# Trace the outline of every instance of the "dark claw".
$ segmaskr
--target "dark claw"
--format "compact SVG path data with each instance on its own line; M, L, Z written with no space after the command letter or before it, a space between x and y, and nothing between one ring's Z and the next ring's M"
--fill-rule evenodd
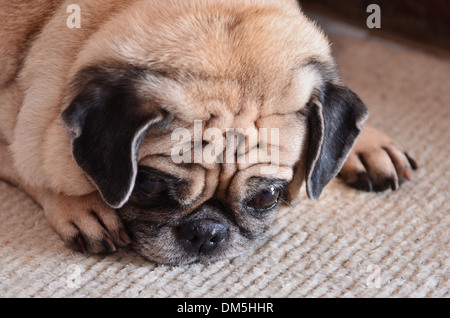
M417 170L418 169L418 165L416 161L407 154L409 153L405 153L405 155L408 160L410 165L413 170Z
M105 238L102 242L102 244L107 253L111 253L116 251L116 248L114 244L109 238Z
M396 185L395 180L391 177L387 177L382 182L374 184L373 189L376 192L381 192L386 190L390 188L393 190L396 190Z
M128 235L125 231L126 230L120 229L119 234L119 236L123 243L125 243L127 245L132 243L132 241Z
M373 190L373 186L369 176L368 173L364 172L363 173L359 173L357 176L357 181L354 182L348 185L359 190L367 191L368 192L372 192Z
M84 241L80 233L74 240L74 245L75 245L77 250L82 253L86 253L87 251L87 249Z
M395 180L392 178L389 179L389 180L391 187L391 188L394 192L397 188L397 186Z

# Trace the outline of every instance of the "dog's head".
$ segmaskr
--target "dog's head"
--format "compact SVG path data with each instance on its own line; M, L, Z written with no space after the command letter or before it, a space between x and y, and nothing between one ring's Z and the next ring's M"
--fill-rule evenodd
M320 31L301 14L294 1L281 4L247 3L243 1L226 1L221 4L192 5L193 1L180 1L181 8L164 2L164 10L143 4L131 7L95 34L80 55L78 69L69 88L70 102L62 117L71 134L73 155L77 163L96 185L106 203L117 209L133 239L135 249L144 256L160 263L179 264L197 261L210 261L237 255L248 249L274 220L279 205L295 198L304 179L309 198L317 199L325 185L337 174L353 145L367 116L367 110L359 98L341 82L326 39Z

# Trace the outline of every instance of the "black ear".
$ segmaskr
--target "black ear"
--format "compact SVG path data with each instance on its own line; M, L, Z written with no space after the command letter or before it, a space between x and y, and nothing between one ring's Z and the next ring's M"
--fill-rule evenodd
M317 97L309 103L307 112L308 120L308 129L309 133L306 162L306 188L308 196L313 200L317 200L323 189L338 173L342 167L358 137L361 132L362 126L368 117L368 110L359 97L346 86L327 82Z
M80 71L70 87L78 92L68 108L62 113L62 118L71 135L73 157L81 169L93 180L106 203L114 208L119 208L127 201L133 189L137 170L137 154L140 143L148 128L162 119L160 113L150 107L144 107L135 90L134 83L139 74L138 70L126 70L114 71L100 67L91 67Z

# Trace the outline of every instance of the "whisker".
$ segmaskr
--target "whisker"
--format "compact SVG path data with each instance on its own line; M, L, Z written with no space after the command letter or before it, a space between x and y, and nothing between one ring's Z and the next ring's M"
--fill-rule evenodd
M291 208L293 208L293 205L289 202L288 202L282 198L280 198L280 202L281 200L283 202Z

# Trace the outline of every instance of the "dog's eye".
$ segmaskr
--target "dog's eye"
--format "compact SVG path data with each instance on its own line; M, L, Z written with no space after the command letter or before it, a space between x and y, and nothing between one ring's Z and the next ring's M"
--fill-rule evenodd
M164 180L156 178L150 178L144 175L138 175L138 179L137 179L139 186L140 190L147 196L152 197L159 197L165 195L167 195L169 189L167 184Z
M278 200L280 196L280 190L278 189L274 186L270 186L269 188L264 190L260 192L255 196L248 202L248 206L254 209L259 210L266 210L274 207L278 202Z

